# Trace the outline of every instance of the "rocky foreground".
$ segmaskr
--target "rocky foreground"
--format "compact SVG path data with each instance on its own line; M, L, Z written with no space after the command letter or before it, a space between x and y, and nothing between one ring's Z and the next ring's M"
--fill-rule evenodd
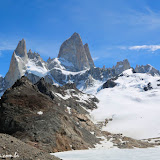
M25 160L59 160L61 159L54 157L56 156L52 156L45 152L23 142L18 139L6 134L0 134L0 159L8 159ZM9 158L4 158L7 157Z

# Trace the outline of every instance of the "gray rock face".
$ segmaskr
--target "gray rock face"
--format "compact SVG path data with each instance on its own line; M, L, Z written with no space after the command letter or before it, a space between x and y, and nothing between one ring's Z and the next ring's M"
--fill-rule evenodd
M93 61L90 55L89 48L86 46L85 48L84 46L81 39L80 35L77 33L75 33L61 45L60 50L58 56L58 58L62 58L70 62L74 65L74 70L71 71L80 71L89 68L93 67ZM89 56L89 61L88 59ZM87 54L86 52L87 50Z
M13 53L11 61L9 70L5 77L5 88L11 87L17 79L22 78L20 77L24 75L24 73L25 69L26 71L26 65L28 58L26 47L26 44L24 39L22 39L18 44L18 45L14 52Z
M152 76L156 75L160 75L160 72L152 66L148 64L144 66L142 64L141 66L137 65L135 69L135 72L140 73L147 73L152 75Z
M84 89L89 88L87 87L92 87L94 85L94 81L95 81L91 75L90 74L84 84Z
M24 70L26 69L26 65L28 57L26 47L26 43L24 39L23 39L18 43L17 47L13 53L11 61L9 70L5 77L5 88L11 87L17 79L22 78L20 77L24 75Z
M130 68L131 68L129 61L126 59L125 60L118 62L117 63L115 67L112 68L115 68L115 72L117 75Z
M94 67L95 67L93 60L91 56L88 44L86 43L84 46L85 51L88 59L89 64L91 68Z
M28 59L26 47L26 43L24 39L23 39L20 41L19 42L16 49L15 50L16 55L20 57L25 61L23 62L27 62L27 57Z
M1 97L4 91L4 78L2 77L0 77L0 97Z
M0 90L3 86L3 84L4 78L0 76Z

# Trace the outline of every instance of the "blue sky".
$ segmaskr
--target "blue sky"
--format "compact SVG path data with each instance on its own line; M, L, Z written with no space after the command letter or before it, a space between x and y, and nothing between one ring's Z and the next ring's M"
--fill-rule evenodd
M83 0L0 0L0 74L5 75L8 70L11 56L19 41L23 38L26 40L27 46L27 50L31 49L38 52L46 61L50 55L51 58L57 57L59 50L61 44L75 32L78 32L81 36L83 43L88 43L90 48L91 54L94 59L96 66L102 67L104 65L107 67L111 67L116 64L116 62L127 58L134 68L137 64L141 65L150 64L154 66L155 68L160 69L159 61L160 61L160 0Z

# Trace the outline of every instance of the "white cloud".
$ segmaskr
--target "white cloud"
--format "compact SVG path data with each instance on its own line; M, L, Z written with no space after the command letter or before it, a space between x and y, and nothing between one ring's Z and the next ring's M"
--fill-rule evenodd
M160 45L138 45L136 46L132 46L127 49L132 50L139 50L143 49L151 51L153 51L153 52L160 49Z
M99 57L93 57L93 61L95 61L99 59Z

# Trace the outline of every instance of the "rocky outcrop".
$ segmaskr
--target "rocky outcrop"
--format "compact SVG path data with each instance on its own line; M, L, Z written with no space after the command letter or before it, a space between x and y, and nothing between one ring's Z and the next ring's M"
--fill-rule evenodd
M96 126L92 123L88 117L88 113L85 109L91 109L96 108L96 103L94 103L99 101L93 96L85 94L77 90L73 84L68 84L62 87L58 87L47 84L42 78L35 86L25 77L20 78L22 79L16 81L14 85L4 93L0 100L0 132L9 134L21 140L26 143L31 145L44 151L51 152L64 151L74 149L83 149L92 148L100 140L90 133L93 129L93 127L95 131ZM79 125L87 121L87 127Z
M108 79L110 80L106 80L108 81L104 83L102 87L103 89L106 88L112 88L116 86L118 84L113 81L114 80Z
M142 64L141 66L137 65L135 69L135 72L140 73L147 73L152 75L152 76L156 75L160 75L160 72L152 66L148 64L144 66Z
M84 48L84 46L81 39L80 35L77 33L75 33L61 45L60 50L58 56L58 58L62 58L72 63L74 67L73 67L72 71L78 71L85 70L85 69L93 67L93 61L90 55L89 49L87 45Z
M26 44L24 39L22 39L18 44L18 45L14 52L13 53L12 58L10 63L10 67L8 72L5 77L5 88L8 88L12 86L17 79L21 78L21 76L23 76L26 69L26 65L28 57L26 48Z
M115 67L113 67L115 70L115 74L119 75L119 74L128 69L131 68L129 61L126 59L125 60L118 62L117 63Z
M144 91L147 91L153 89L151 83L150 82L147 84L148 85L144 87Z

